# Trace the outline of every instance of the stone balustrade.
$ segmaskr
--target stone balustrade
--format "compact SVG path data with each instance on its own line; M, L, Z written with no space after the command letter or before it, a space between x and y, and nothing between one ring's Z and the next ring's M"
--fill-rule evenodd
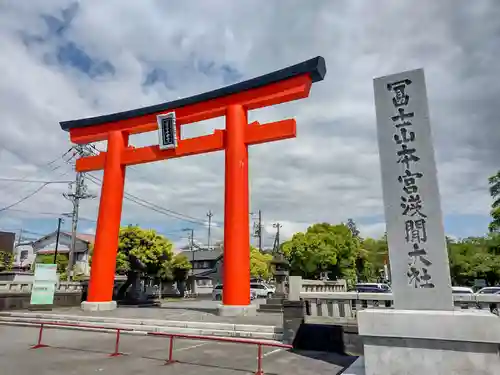
M305 322L312 323L355 325L357 324L357 312L361 310L369 308L373 309L389 309L393 308L393 297L392 293L368 293L346 292L318 292L304 291L309 286L319 282L314 280L303 280L299 277L291 276L289 283L289 301L304 301L304 312ZM469 308L490 310L498 315L498 306L500 306L500 295L479 295L453 294L456 309L467 309Z
M326 281L318 280L310 280L302 279L302 283L301 292L309 293L312 292L347 292L347 285L345 280Z
M26 293L31 293L31 291L33 284L32 282L0 282L0 295L3 294ZM81 293L83 288L82 284L79 282L75 282L61 281L56 284L56 293L69 293L73 292L77 293Z
M0 311L11 310L21 310L30 308L31 292L33 284L32 282L9 281L0 281ZM75 306L79 306L82 300L83 283L75 282L59 281L56 286L53 305L58 307Z

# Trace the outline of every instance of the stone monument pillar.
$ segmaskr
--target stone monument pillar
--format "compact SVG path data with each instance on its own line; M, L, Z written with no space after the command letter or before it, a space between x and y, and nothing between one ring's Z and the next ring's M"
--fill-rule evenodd
M497 316L485 311L461 311L454 308L434 153L432 142L424 73L421 69L374 79L378 139L391 272L395 310L366 310L358 312L358 328L364 344L364 362L366 375L405 375L500 374L500 358L497 353L500 340L500 322Z

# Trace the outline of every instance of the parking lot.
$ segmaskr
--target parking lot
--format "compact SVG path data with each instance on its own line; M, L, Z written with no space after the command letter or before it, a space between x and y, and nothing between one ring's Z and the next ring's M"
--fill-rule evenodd
M31 350L30 346L36 343L39 329L30 327L0 326L0 374L5 375L75 375L104 374L117 375L179 374L192 375L217 374L221 375L255 373L257 365L257 347L253 345L210 342L176 339L173 348L173 359L180 362L174 364L164 365L169 353L169 338L131 335L121 335L120 350L125 355L116 357L108 357L114 350L115 334L53 329L45 329L43 342L51 347ZM263 369L266 374L323 374L333 375L338 374L355 359L329 353L291 352L283 349L271 348L263 348Z

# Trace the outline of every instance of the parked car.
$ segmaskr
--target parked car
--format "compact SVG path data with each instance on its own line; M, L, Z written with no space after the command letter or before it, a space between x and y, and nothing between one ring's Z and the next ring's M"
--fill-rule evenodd
M485 287L481 289L476 293L478 294L500 294L500 287L496 286L498 287Z
M474 294L474 292L472 288L468 287L452 286L452 293L455 294Z
M357 283L355 287L355 291L359 293L391 293L392 291L390 287L386 284L380 283Z
M276 290L275 287L273 287L263 282L252 282L251 284L250 282L250 287L251 291L255 293L257 299L258 298L271 298L273 294L274 294Z
M220 301L222 300L223 292L223 286L222 284L218 284L213 288L212 295L212 299L215 300ZM250 300L254 300L256 298L256 294L254 291L250 290Z

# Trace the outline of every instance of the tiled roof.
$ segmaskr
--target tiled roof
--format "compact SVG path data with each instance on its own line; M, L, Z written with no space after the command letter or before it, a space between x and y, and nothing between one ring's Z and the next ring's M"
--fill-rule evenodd
M222 251L218 250L204 250L200 251L194 251L194 255L192 251L183 251L182 254L186 256L189 261L193 261L193 256L195 261L203 261L216 260L223 255Z
M76 236L79 240L89 243L94 243L95 241L95 235L93 234L91 234L77 233ZM71 233L71 232L62 232L69 236L73 235Z

